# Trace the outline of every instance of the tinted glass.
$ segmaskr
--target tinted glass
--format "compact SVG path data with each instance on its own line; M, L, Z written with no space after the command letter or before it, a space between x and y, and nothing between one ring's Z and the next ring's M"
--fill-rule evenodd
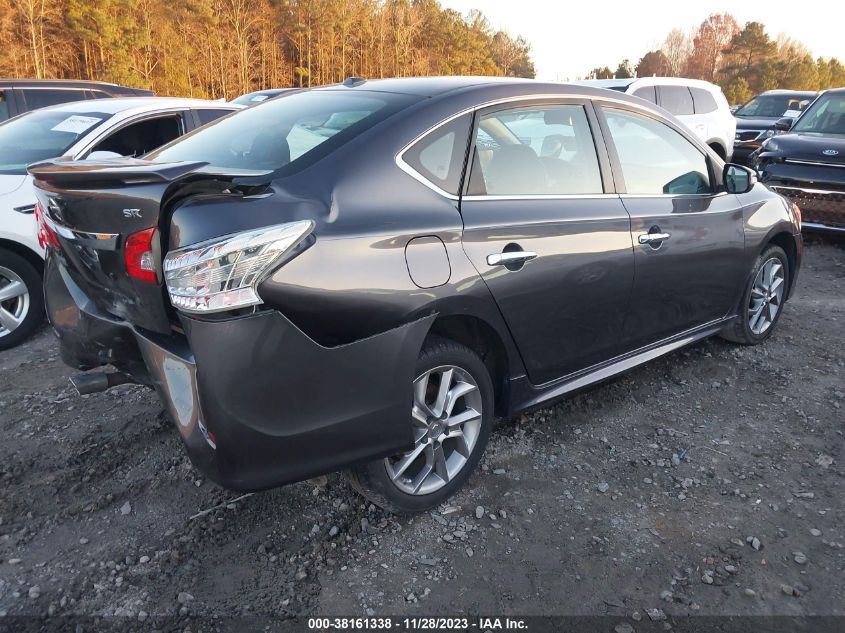
M622 169L628 194L646 194L650 195L667 194L676 195L712 193L712 187L705 155L680 134L668 126L651 118L612 108L603 108Z
M684 86L659 86L661 104L660 105L674 115L690 115L694 113L694 106L692 97L688 88Z
M690 91L693 97L695 113L698 114L704 114L716 111L718 106L713 96L709 91L691 86Z
M208 123L216 120L232 112L232 110L224 109L198 109L194 111L199 119L200 125L204 125Z
M96 112L58 112L49 110L31 112L0 125L0 174L24 174L27 165L39 161L61 156L79 139L112 115Z
M792 96L788 94L763 94L753 98L735 112L735 116L742 117L779 118L786 116L791 116L795 117L811 103L814 97L800 96Z
M591 131L583 107L574 105L563 105L512 109L490 113L480 117L475 141L474 162L469 185L469 193L476 195L551 195L603 193L600 170Z
M95 146L91 151L111 151L123 156L138 157L179 137L182 133L181 116L168 116L144 120L124 127L110 135Z
M9 108L5 93L0 90L0 121L3 121L9 118Z
M805 133L813 133L821 135L845 135L845 94L827 94L821 95L797 121L791 131Z
M656 91L654 86L647 86L645 87L639 88L632 93L634 97L635 96L646 100L656 104Z
M389 116L420 99L409 95L362 91L316 90L297 93L279 100L269 100L225 118L211 126L202 128L151 154L147 158L158 162L205 161L216 167L273 171L280 175L293 173L313 163Z
M86 94L84 90L68 89L32 89L22 88L20 91L24 97L27 109L31 110L58 104L86 99Z
M403 155L403 160L428 180L445 191L457 195L459 191L471 123L471 115L466 115L438 128L420 140Z

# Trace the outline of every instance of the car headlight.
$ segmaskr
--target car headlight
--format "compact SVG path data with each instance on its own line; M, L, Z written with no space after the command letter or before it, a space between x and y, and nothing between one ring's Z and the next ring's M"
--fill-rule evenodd
M163 264L165 281L172 304L178 309L190 313L208 313L235 309L261 304L262 300L257 292L257 284L274 265L313 231L314 221L307 220L289 223L223 236L168 253Z
M761 141L770 138L776 134L776 131L773 129L767 129L769 130L765 130L759 134L756 140Z
M779 151L779 146L777 142L771 138L770 138L764 142L762 146L763 151L770 152L775 152Z

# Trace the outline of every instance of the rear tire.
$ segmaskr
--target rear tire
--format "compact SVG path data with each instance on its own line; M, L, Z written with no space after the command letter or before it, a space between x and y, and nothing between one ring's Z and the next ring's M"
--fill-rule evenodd
M41 275L27 259L10 251L0 250L0 350L10 349L27 339L44 320L44 305Z
M782 312L784 303L788 295L790 274L789 261L784 250L775 245L769 245L756 260L743 297L738 317L730 327L720 333L721 338L744 345L756 345L766 340L773 332Z
M437 337L430 337L425 343L419 355L414 383L414 397L410 407L408 423L412 425L415 442L413 449L401 454L377 460L349 470L347 475L353 487L376 505L397 514L417 513L436 507L454 494L463 484L478 464L486 446L492 426L494 402L492 382L488 370L477 354L463 344Z

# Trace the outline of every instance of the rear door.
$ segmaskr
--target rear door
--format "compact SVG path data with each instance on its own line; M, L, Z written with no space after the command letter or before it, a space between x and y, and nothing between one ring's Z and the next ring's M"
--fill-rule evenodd
M633 260L628 213L613 190L609 164L590 102L563 99L492 107L476 114L470 167L461 206L464 250L492 293L520 351L532 383L541 384L612 357L616 351L633 280Z
M614 105L600 107L618 187L622 188L621 197L630 216L636 280L623 332L624 348L632 350L726 316L732 310L745 276L743 216L741 204L736 196L723 191L708 156L677 129L645 114Z

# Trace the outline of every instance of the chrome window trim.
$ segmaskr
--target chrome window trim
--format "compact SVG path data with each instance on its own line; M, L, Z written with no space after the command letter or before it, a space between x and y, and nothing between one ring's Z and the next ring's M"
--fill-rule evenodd
M784 159L784 163L810 165L828 167L845 168L845 164L832 163L828 162L814 161L798 159L788 159Z
M403 155L415 144L430 133L464 115L501 104L549 99L566 100L584 100L591 102L598 97L604 102L613 102L646 113L650 110L638 104L604 95L599 96L577 93L543 93L541 94L519 95L491 100L465 108L433 125L415 137L398 151L394 158L396 165L403 171L418 181L442 196L453 201L461 200L461 196L447 192L429 180L404 161ZM488 196L463 196L464 199L477 199ZM603 193L594 195L611 196L619 195ZM576 194L564 194L565 196L584 197ZM552 199L563 197L558 195L551 195ZM516 196L515 199L523 199L527 196Z
M467 195L463 196L463 200L470 201L495 200L560 200L583 199L600 199L617 198L621 195L617 193L603 193L601 194L512 194L507 195L485 194Z
M715 198L728 195L727 191L718 191L716 192L697 194L668 194L664 193L644 194L634 194L624 193L618 195L622 198L662 198L685 199L692 199Z

